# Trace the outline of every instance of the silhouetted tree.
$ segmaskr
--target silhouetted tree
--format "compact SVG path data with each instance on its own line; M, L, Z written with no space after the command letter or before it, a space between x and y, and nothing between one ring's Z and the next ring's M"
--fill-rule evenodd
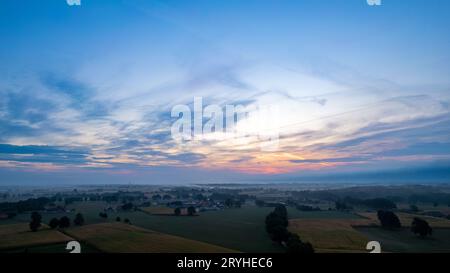
M49 226L53 229L57 228L59 225L59 220L56 218L52 218L49 223Z
M283 205L277 205L274 210L274 213L278 214L281 217L286 218L287 221L287 210L285 206Z
M129 224L131 224L131 221L127 218L125 218L124 221L124 223Z
M41 225L41 221L42 217L38 212L33 212L31 215L31 220L29 224L30 229L34 232L38 230L38 229Z
M116 221L119 222L121 221L121 218L120 217L116 217Z
M175 208L174 213L177 217L178 216L181 214L181 209L179 208Z
M80 226L84 224L84 218L82 214L81 213L77 213L75 217L74 222L75 225Z
M278 242L286 241L290 233L286 229L288 225L287 212L285 206L279 205L268 215L265 220L266 230L269 234L272 240Z
M314 249L310 243L306 242L307 243L302 242L297 234L290 233L288 238L286 242L287 252L290 253L314 253Z
M387 211L381 210L377 212L377 215L382 227L387 228L400 228L401 226L401 224L399 218L391 211Z
M412 222L411 226L411 230L414 234L418 234L422 237L426 237L428 235L432 235L432 229L429 225L427 221L420 218L415 217Z
M105 219L109 217L108 216L107 213L103 212L100 212L99 215L100 217Z
M193 207L191 206L187 208L187 212L189 216L193 216L196 212L196 209Z
M59 223L59 228L66 228L70 227L70 219L66 216L64 216L60 218Z

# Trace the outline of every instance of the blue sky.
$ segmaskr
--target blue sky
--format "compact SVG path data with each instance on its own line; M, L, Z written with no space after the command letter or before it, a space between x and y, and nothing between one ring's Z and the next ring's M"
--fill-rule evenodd
M365 0L186 0L158 1L128 0L81 0L81 6L68 6L65 0L0 0L0 184L43 183L169 183L233 181L283 176L296 177L334 173L375 172L447 167L450 159L450 22L448 1L383 0L381 6L368 6ZM170 110L177 104L192 105L194 97L203 97L204 104L242 104L249 108L255 105L274 105L280 110L274 123L281 137L276 151L261 151L258 139L247 142L224 138L217 131L201 141L180 144L172 138L170 128L174 121ZM248 118L235 126L261 133L273 129Z

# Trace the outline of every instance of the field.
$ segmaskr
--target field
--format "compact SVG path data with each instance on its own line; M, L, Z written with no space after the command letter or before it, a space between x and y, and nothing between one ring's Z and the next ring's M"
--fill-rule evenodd
M66 242L72 240L71 238L60 232L55 230L52 230L46 227L45 226L36 232L31 232L29 229L28 224L24 223L19 224L0 225L0 250L3 250L19 248L53 244L58 243Z
M77 239L85 242L104 252L135 253L220 253L237 252L232 250L209 244L148 230L130 225L119 223L103 223L101 224L88 225L69 229L66 232Z
M433 229L433 235L429 238L422 239L410 232L409 228L405 228L398 230L388 230L380 228L376 213L358 213L364 218L356 219L296 219L290 220L289 230L298 234L302 240L310 242L315 248L317 252L366 252L365 247L368 241L374 240L380 242L382 246L382 250L388 252L450 252L450 221L445 219L404 213L397 213L401 222L404 227L409 227L414 217L420 217L428 221Z
M141 212L132 212L124 214L118 214L122 217L128 217L134 225L195 240L201 241L245 252L278 252L283 251L281 246L272 242L267 235L264 224L265 218L274 208L264 207L245 206L238 209L227 209L219 211L210 211L201 213L196 217L171 217L145 214ZM302 212L291 208L287 210L290 218L360 218L359 216L352 214L331 211L315 212Z
M317 252L334 252L338 251L359 252L365 252L365 247L368 241L368 238L353 228L352 224L356 223L361 224L365 224L365 220L334 219L333 219L295 219L289 221L289 230L294 233L297 233L303 241L307 241L311 243Z

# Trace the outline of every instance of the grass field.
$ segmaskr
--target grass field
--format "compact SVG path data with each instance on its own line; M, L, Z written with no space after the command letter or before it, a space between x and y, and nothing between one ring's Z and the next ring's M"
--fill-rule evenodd
M121 223L104 223L100 224L89 225L68 229L66 232L75 238L86 242L100 250L106 252L135 253L222 253L237 252L232 250L210 244L205 243L149 230Z
M266 215L273 209L267 208L248 207L250 208L233 209L229 209L218 211L204 212L199 215L194 217L182 216L183 217L151 215L143 212L139 212L117 213L122 219L129 218L133 225L139 226L144 228L216 245L245 252L278 252L282 250L280 246L272 243L265 230L264 222Z
M368 222L365 220L339 219L295 219L289 221L289 230L294 233L297 233L303 241L307 241L311 243L317 252L337 252L341 251L352 252L365 252L365 248L368 241L368 237L359 232L352 227L352 224L364 224Z
M432 252L450 252L450 229L446 228L434 228L432 237L422 238L413 234L407 227L399 230L390 230L374 227L358 227L354 228L372 240L380 241L382 251L391 252L407 252L411 253Z
M58 231L49 229L49 228L44 226L39 230L35 232L30 232L28 224L24 223L19 224L3 225L0 226L0 250L12 249L16 248L37 246L42 245L46 245L65 242L72 240L73 239L62 233Z

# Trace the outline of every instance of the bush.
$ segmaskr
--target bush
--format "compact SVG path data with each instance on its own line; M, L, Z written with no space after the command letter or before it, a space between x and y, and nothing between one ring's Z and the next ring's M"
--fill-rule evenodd
M385 211L381 210L377 212L377 215L382 227L387 228L400 228L401 226L401 224L399 218L391 211Z
M84 218L82 214L80 213L79 213L75 216L74 223L75 225L80 226L84 224Z
M432 229L429 225L428 222L420 218L417 218L417 217L413 219L411 226L411 230L414 234L418 234L422 237L426 237L428 235L432 235Z
M49 223L50 228L54 229L58 227L59 225L59 220L56 218L52 218Z
M70 219L66 216L64 216L60 218L59 223L59 228L66 228L70 227Z

